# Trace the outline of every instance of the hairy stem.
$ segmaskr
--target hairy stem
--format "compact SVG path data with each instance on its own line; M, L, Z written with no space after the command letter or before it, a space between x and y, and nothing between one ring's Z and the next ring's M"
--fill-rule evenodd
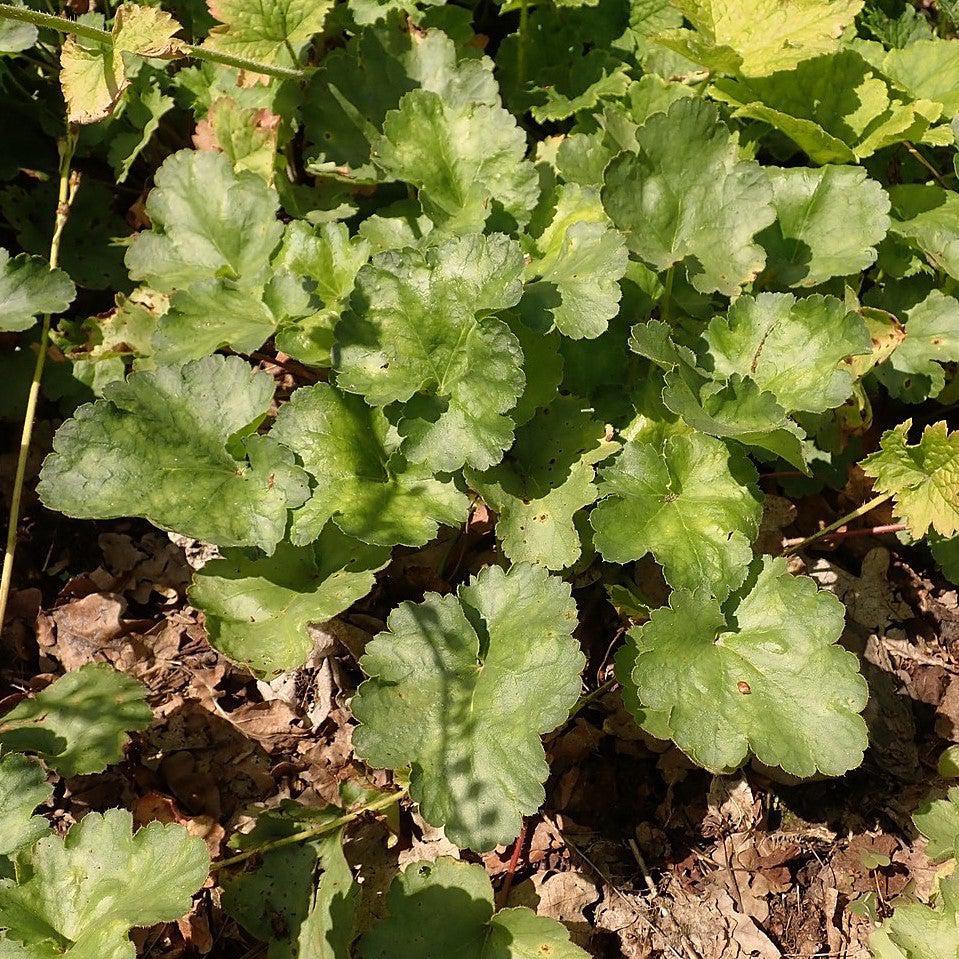
M0 3L0 19L9 19L33 24L38 27L78 36L111 46L114 38L109 31L103 30L62 17L43 13L29 8ZM195 59L222 64L240 69L283 79L303 80L309 76L309 71L266 64L252 59L236 56L196 45L183 43L184 54Z
M834 532L854 520L870 512L878 506L892 498L894 493L890 492L876 496L855 510L845 515L831 524L813 534L788 545L784 552L785 555L793 553L810 543Z
M299 843L336 830L356 820L366 813L381 810L395 804L408 793L408 786L404 788L357 807L342 816L244 851L232 857L220 860L211 864L211 872L241 863L252 857L280 848Z
M900 532L908 529L908 525L904 523L896 523L892 524L883 524L875 526L835 531L826 537L830 542L844 539L868 536L877 536ZM796 540L788 540L783 544L788 547L801 541L801 538Z
M33 429L49 338L51 319L50 314L45 314L42 320L41 333L34 370L28 394L7 528L5 551L0 586L0 630L4 621L12 580L21 502ZM50 270L58 267L61 240L79 184L79 175L70 171L77 135L73 127L68 127L67 134L59 144L60 158L58 200L54 229L49 254Z

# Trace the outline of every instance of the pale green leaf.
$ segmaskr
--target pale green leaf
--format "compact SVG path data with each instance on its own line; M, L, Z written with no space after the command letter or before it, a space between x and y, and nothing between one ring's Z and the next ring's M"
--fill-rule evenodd
M845 50L802 62L795 70L787 70L764 77L745 79L719 79L711 88L711 94L737 108L735 116L756 119L775 127L791 139L817 164L852 163L894 143L920 139L939 116L942 108L928 99L905 103L893 97L887 85L853 49Z
M332 0L273 0L269 3L261 3L254 0L209 0L209 10L220 23L211 30L203 45L212 50L256 60L264 64L291 67L299 66L300 55L313 36L322 31L327 15L333 5Z
M160 120L174 107L174 99L162 92L160 82L141 73L133 84L118 116L121 127L111 134L108 150L108 159L120 184L126 181L134 162L141 154L159 128Z
M25 944L25 950L12 956L50 957L63 954L73 959L132 957L136 954L127 936L130 929L175 920L189 910L191 898L207 878L209 860L205 844L180 825L154 822L134 833L132 815L126 810L112 809L103 814L92 813L70 828L65 838L49 836L18 856L20 881L0 881L0 926L9 940Z
M946 797L924 802L913 815L913 820L918 830L927 840L926 855L935 862L959 857L959 787L951 787Z
M580 534L574 523L574 514L596 500L597 490L593 480L595 464L613 453L617 445L605 440L605 426L584 402L574 397L561 397L535 414L516 434L516 441L501 463L484 472L467 471L467 480L497 514L496 535L506 556L512 563L527 562L538 564L550 570L560 570L573 565L581 554Z
M513 423L507 414L523 392L522 350L506 324L491 314L514 306L520 298L523 257L517 244L501 234L462 236L422 250L409 249L380 255L359 272L351 309L337 326L334 355L339 387L361 395L373 406L404 403L398 427L404 439L402 451L410 462L425 463L434 470L453 472L466 463L481 470L499 461L512 440Z
M269 438L247 434L268 413L275 386L269 374L252 370L241 358L213 356L182 366L132 374L126 381L111 383L104 390L104 399L82 407L54 435L54 451L44 462L37 493L48 507L78 518L144 517L162 528L221 546L257 545L269 553L283 537L289 507L299 506L307 496L306 476L292 461L292 456ZM231 443L234 433L243 435Z
M724 380L736 374L752 379L761 390L772 394L786 411L822 412L839 407L852 393L854 378L848 367L848 357L869 353L870 335L862 318L836 297L815 295L799 299L787 293L763 293L756 296L742 296L733 303L725 317L717 316L711 321L705 334L714 376Z
M947 119L959 113L959 40L935 37L918 39L897 49L884 50L879 44L860 42L857 47L879 73L885 77L893 86L913 100L929 100L941 105L943 118Z
M33 815L36 807L48 801L53 793L53 787L47 784L44 772L38 763L18 753L10 753L0 757L0 857L9 856L23 847L31 845L50 830L50 823L42 816Z
M146 699L146 688L136 680L106 664L96 663L86 665L59 678L35 696L24 700L0 719L0 743L6 749L33 752L42 756L45 763L66 778L98 772L122 759L129 732L145 729L154 718Z
M755 446L781 457L799 469L807 470L803 449L804 433L787 415L771 393L762 391L753 380L734 373L727 381L716 381L698 367L695 355L688 349L672 343L669 326L657 320L633 326L629 343L632 350L648 358L666 371L662 400L668 410L681 417L694 429L724 439L734 439L748 446Z
M34 325L37 316L42 313L61 313L67 309L76 295L76 289L68 275L61 270L50 270L48 263L39 257L23 254L13 257L4 249L0 247L0 332L14 332L28 329Z
M498 105L472 101L457 103L429 90L414 90L404 96L397 109L386 115L383 136L374 143L374 160L387 176L416 186L424 212L446 231L464 233L482 229L496 204L517 224L526 223L538 196L538 183L534 167L526 158L526 136L511 114Z
M32 24L16 21L9 19L0 20L0 54L15 54L32 48L37 41L39 35L37 27ZM22 0L13 0L13 6L27 6Z
M847 276L867 270L876 260L875 246L883 239L889 226L889 199L882 187L858 167L827 166L819 169L795 168L769 170L777 221L758 237L767 252L766 266L761 282L779 288L816 286L835 276Z
M742 593L724 607L704 591L673 591L669 606L652 612L649 623L633 631L634 650L624 663L642 705L660 714L660 733L667 728L671 739L696 762L717 773L739 767L751 751L765 765L778 766L795 776L839 775L859 765L867 744L866 725L859 714L866 704L868 692L855 656L837 645L844 623L844 606L831 594L819 591L811 578L791 575L783 558L766 557L756 561Z
M687 435L670 435L658 444L637 439L629 441L615 460L601 471L599 489L603 501L590 513L594 546L608 562L627 563L651 553L661 566L671 587L682 590L707 589L722 600L741 585L752 557L751 543L758 532L762 511L755 470L742 452L731 451L722 441L694 432Z
M195 575L189 591L190 602L204 613L207 637L212 645L233 662L245 666L258 675L272 676L304 665L314 644L307 629L309 623L321 624L342 612L372 589L376 572L389 562L390 552L386 547L365 546L329 525L312 544L300 547L281 542L271 557L253 556L241 550L225 550L223 558L210 561Z
M234 97L224 96L216 99L210 106L205 116L198 123L193 138L194 145L200 150L218 150L224 153L237 173L248 171L256 174L269 184L273 183L275 169L280 117L266 108L242 106Z
M763 170L757 164L740 160L738 146L713 105L688 97L673 103L667 115L655 114L636 133L638 153L624 153L614 159L606 171L602 199L614 224L625 233L631 250L660 271L684 262L694 287L700 291L735 295L763 269L765 253L755 240L756 233L773 223L772 191Z
M265 282L271 255L284 230L277 218L278 196L259 176L248 172L235 174L227 157L219 152L182 150L167 158L154 177L155 186L146 200L146 211L153 229L137 234L126 253L126 263L132 279L146 282L158 290L182 289L196 281L217 278L238 280L251 287Z
M912 447L908 445L907 438L912 421L908 420L882 435L879 449L860 464L867 475L874 478L876 492L893 494L895 515L907 524L913 537L918 539L926 535L930 527L943 537L950 537L959 532L959 433L948 433L946 421L926 426L918 443Z
M387 899L388 917L373 928L362 940L360 951L363 959L464 959L586 959L587 954L569 941L569 933L561 923L551 918L540 917L525 906L495 910L492 885L482 866L442 856L434 862L412 862L391 883Z
M399 769L412 764L411 794L429 824L445 827L447 836L458 845L482 851L512 840L520 830L522 817L534 813L545 799L543 787L548 771L540 736L563 723L578 696L584 658L571 634L578 620L568 585L538 567L518 564L507 573L498 567L486 567L453 595L428 594L423 604L403 603L388 616L388 631L370 641L360 664L370 679L361 685L353 701L353 713L361 724L353 736L356 753L373 767Z
M525 270L528 279L533 281L526 289L523 310L527 316L531 310L543 313L565 336L593 338L601 334L618 312L621 293L619 282L626 273L628 256L622 236L610 225L597 191L570 184L557 188L552 219L531 244L531 258Z
M836 49L841 35L863 6L862 0L721 0L671 0L695 28L695 32L681 29L660 34L655 40L715 72L740 73L745 76L762 76L778 71L790 70L804 60Z
M959 362L959 301L934 289L926 298L904 313L904 337L891 354L887 362L877 369L877 375L892 395L908 402L918 402L938 396L945 386L946 375L942 364Z
M940 882L938 900L933 908L917 902L909 902L898 905L891 916L874 931L870 940L870 947L876 959L953 959L959 952L959 878L950 875Z
M457 525L466 519L468 500L447 479L437 478L429 468L410 464L398 450L399 440L382 411L367 405L361 397L346 394L325 383L297 390L280 411L271 436L294 451L316 483L312 498L294 514L292 533L294 543L305 544L316 538L330 518L349 535L371 544L421 546L436 535L439 525Z
M368 262L371 252L371 243L362 236L350 237L348 228L343 223L327 223L314 227L303 221L295 220L288 224L273 262L275 268L285 269L312 282L315 293L327 308L341 307L348 299L353 289L357 273Z

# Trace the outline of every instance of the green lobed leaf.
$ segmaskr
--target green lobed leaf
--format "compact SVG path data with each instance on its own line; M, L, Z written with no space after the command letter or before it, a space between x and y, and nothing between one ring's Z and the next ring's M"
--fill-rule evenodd
M890 189L893 217L890 224L890 233L900 237L924 255L936 269L944 271L955 279L959 279L959 194L934 185L904 184Z
M404 96L397 109L386 114L383 136L374 143L373 158L387 177L415 185L425 213L439 226L450 232L467 233L482 229L496 203L517 224L526 223L538 196L535 169L525 157L527 140L512 115L496 103L450 100L429 90L413 90Z
M611 227L597 191L569 184L557 188L552 219L531 244L531 257L525 271L528 279L535 281L526 288L523 306L524 314L541 313L563 334L572 338L593 338L601 334L619 311L621 292L618 281L626 274L628 255L622 236Z
M815 295L798 299L791 294L762 293L757 296L742 296L731 305L725 317L714 317L705 334L714 377L725 380L735 374L752 379L761 390L772 394L786 411L822 412L839 407L852 393L855 378L849 369L849 357L870 352L870 338L864 320L835 297Z
M784 559L767 557L757 560L741 593L725 607L704 591L673 591L669 606L652 612L649 623L632 631L632 652L616 665L632 682L641 705L659 714L653 735L667 735L696 762L717 773L738 767L751 751L765 765L778 766L795 776L839 775L859 765L868 741L866 727L860 715L869 694L854 655L837 645L843 627L844 607L833 595L820 591L809 577L791 575Z
M595 501L598 491L593 481L595 464L610 456L618 447L605 439L605 426L585 402L574 397L559 396L549 405L537 411L528 423L518 429L514 444L501 463L484 472L467 471L467 480L497 514L496 535L506 556L512 563L527 562L541 565L550 570L559 570L572 566L581 554L580 534L573 519L579 510Z
M46 764L65 778L99 772L122 759L129 732L145 729L152 721L153 713L146 701L147 690L140 682L106 664L90 663L59 678L35 696L22 701L0 719L0 744L6 749L38 753Z
M185 288L195 281L219 279L241 281L249 287L265 282L271 254L282 236L283 226L276 218L278 199L276 193L258 176L250 172L234 173L228 157L218 152L182 150L167 158L154 177L155 185L145 204L153 229L136 234L126 253L126 263L131 278L163 291Z
M907 524L913 537L918 539L926 535L930 528L943 537L950 537L959 532L959 433L948 433L946 421L926 426L917 444L909 446L907 440L912 421L908 420L883 434L879 450L866 458L861 465L866 475L874 478L877 493L893 493L894 513Z
M763 76L776 71L791 70L804 60L836 49L843 31L864 5L862 0L706 0L670 0L695 28L695 32L683 29L668 31L656 37L657 41L715 72L740 73L745 76Z
M355 934L359 890L343 852L343 828L307 841L265 853L259 866L224 883L223 910L259 941L268 943L268 956L272 959L349 959L351 944ZM342 814L342 810L332 806L315 810L286 800L277 811L260 813L253 831L243 837L245 847L286 837L301 829L317 826Z
M18 880L0 880L0 929L4 930L0 950L9 949L9 943L22 943L24 948L8 953L16 957L50 957L63 954L71 959L133 959L136 950L128 939L130 929L175 920L189 910L191 897L206 880L210 863L205 844L180 825L155 822L134 833L132 815L125 810L112 809L103 814L91 813L71 827L65 838L49 835L18 856Z
M624 153L614 159L606 170L602 199L614 224L625 233L630 249L659 271L684 263L694 287L701 292L718 292L732 296L761 272L766 256L754 237L775 219L771 190L766 176L758 164L741 160L736 142L713 105L684 97L671 105L667 114L655 114L636 133L637 153Z
M527 959L534 956L547 956L551 959L585 959L587 954L569 941L569 932L556 920L538 916L526 906L495 910L492 885L481 865L462 862L448 857L440 857L434 862L412 862L392 881L387 898L388 917L376 925L362 940L360 952L363 959L439 959L454 955L463 959Z
M959 878L950 875L940 883L937 903L932 907L917 903L906 903L898 905L891 916L874 931L870 939L870 947L876 959L950 959L959 952Z
M946 375L942 364L959 361L959 301L934 289L927 297L904 313L904 337L890 355L887 362L877 368L877 375L890 394L907 402L918 402L938 396L945 386Z
M409 464L398 448L400 441L381 410L368 406L360 397L346 394L325 383L297 390L279 414L271 436L295 452L316 484L311 498L293 515L292 542L302 545L313 541L331 518L346 534L371 544L420 546L434 537L440 525L457 525L466 519L468 502L449 480L436 477L428 467Z
M766 77L717 80L710 89L712 95L737 108L734 116L758 120L779 130L792 140L817 164L854 163L889 145L922 138L941 113L940 105L926 99L905 103L893 96L887 85L854 50L844 49L839 52L804 61L793 70L785 70Z
M250 433L269 411L275 387L270 375L254 371L239 357L213 356L178 367L163 366L154 371L133 373L126 381L110 383L104 390L104 399L82 407L55 433L54 450L44 462L37 491L45 506L78 518L144 517L156 525L219 546L258 546L269 553L283 537L289 508L301 505L308 495L306 476L292 461L292 455L271 439Z
M388 632L379 634L367 646L360 665L370 679L360 687L353 701L353 714L362 725L353 733L356 754L375 767L397 769L412 764L411 793L427 822L443 828L455 844L482 852L516 837L523 816L534 813L545 799L543 787L548 771L540 736L562 724L577 699L584 658L571 634L578 620L568 585L538 567L517 564L508 573L497 567L486 567L453 595L428 594L423 604L403 603L388 616Z
M212 0L208 4L211 13L220 23L211 30L203 45L213 50L258 61L265 64L287 67L298 67L302 52L313 36L321 32L328 14L333 5L332 0L273 0L268 4L244 0Z
M257 675L270 677L304 665L314 645L306 625L325 623L371 590L376 572L387 564L391 553L386 547L367 546L328 525L314 542L302 547L281 542L271 557L252 556L241 550L225 550L222 558L210 561L196 573L188 593L190 602L204 613L207 636L211 644L233 662L246 666Z
M860 168L828 166L818 169L793 168L787 169L768 168L777 220L758 237L768 255L761 281L776 288L816 286L835 276L847 276L867 270L876 260L875 246L882 240L888 229L890 203L885 191Z
M895 49L884 50L880 44L861 42L856 46L875 69L897 89L913 100L929 100L941 105L943 117L947 119L959 113L959 40L934 37L919 37L912 42Z
M959 787L952 787L945 798L925 801L912 816L917 829L927 839L926 854L930 859L937 862L957 857L959 853Z
M26 330L33 326L40 313L61 313L67 309L76 295L76 288L68 275L59 269L51 270L47 262L39 257L23 254L13 257L4 249L0 247L0 332L14 332Z
M435 471L452 472L466 464L481 470L499 461L512 440L513 423L507 414L523 393L522 349L506 324L492 314L514 306L520 298L523 261L519 245L502 234L460 236L421 250L408 249L379 255L359 272L351 309L337 326L334 353L338 387L361 395L374 407L401 404L398 427L403 439L401 450L410 462L425 464Z
M722 600L742 584L752 557L751 542L757 535L762 512L755 470L742 453L729 449L723 442L693 431L687 435L672 435L657 443L631 439L610 466L603 468L598 489L603 501L590 513L594 545L606 561L625 563L640 559L649 552L662 565L668 583L676 590L706 589Z
M42 816L33 815L36 807L48 801L53 793L53 787L47 784L44 772L38 763L18 753L11 753L0 756L0 837L0 857L9 856L24 847L29 846L50 831L50 823Z

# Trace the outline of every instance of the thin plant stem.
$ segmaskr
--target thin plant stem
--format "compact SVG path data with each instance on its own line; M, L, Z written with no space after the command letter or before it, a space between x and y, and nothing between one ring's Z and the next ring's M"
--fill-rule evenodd
M895 523L893 524L883 524L875 526L836 531L823 538L831 541L868 536L880 536L900 532L908 529L908 525L904 523ZM787 540L784 545L790 546L802 540Z
M588 705L612 690L617 683L617 679L613 678L603 683L592 692L582 695L571 710L567 718L567 722L575 716Z
M855 510L845 515L831 524L813 534L788 545L784 552L787 555L795 552L812 542L829 535L852 521L870 512L878 506L892 498L893 493L889 492L876 496Z
M517 50L517 75L519 88L525 84L526 76L527 38L528 34L529 4L528 0L520 0L519 38Z
M909 141L904 141L904 145L909 153L927 170L930 172L935 179L941 186L946 187L945 178L926 157Z
M50 314L44 314L42 321L40 341L27 400L8 522L2 573L0 577L0 630L4 622L12 580L21 502L32 435L49 338L51 319ZM50 270L58 267L61 240L79 184L79 175L70 171L77 135L73 127L68 127L67 134L60 143L60 156L58 202L49 256Z
M211 872L227 867L234 866L260 854L299 843L336 830L356 820L367 813L389 808L408 794L408 786L360 806L341 816L334 819L246 850L232 857L220 860L211 864Z
M33 24L38 27L78 36L106 45L113 45L113 35L108 31L62 17L43 13L29 8L0 3L0 19L9 19ZM266 64L249 58L237 56L191 44L183 43L182 48L184 54L195 59L211 62L282 79L302 80L307 78L311 71Z

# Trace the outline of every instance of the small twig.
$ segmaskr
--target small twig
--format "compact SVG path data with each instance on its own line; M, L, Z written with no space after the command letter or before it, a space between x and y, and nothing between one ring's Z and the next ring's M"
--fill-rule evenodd
M4 622L12 581L21 503L34 424L51 328L51 314L45 314L42 319L41 334L32 378L27 398L9 516L2 572L0 576L0 632ZM68 127L66 135L60 142L60 159L58 201L49 256L50 271L58 267L61 240L79 185L79 174L71 172L71 163L78 136L73 127Z
M628 840L628 844L633 855L642 873L646 885L652 897L655 898L660 894L658 888L653 880L648 867L636 840L631 837Z
M502 909L507 905L514 877L522 850L525 843L527 832L527 822L524 817L521 827L520 832L515 841L505 876L504 882L499 894L499 905Z
M299 843L336 830L356 820L366 813L381 810L395 804L408 793L408 786L366 804L362 805L339 817L295 833L244 851L232 857L220 860L211 864L211 872L238 864L263 853Z
M62 17L44 13L29 8L0 3L0 18L29 23L38 27L85 38L104 45L113 46L113 37L110 32ZM243 70L283 79L302 80L309 77L311 70L293 69L264 63L249 58L237 56L184 42L181 48L184 54L195 59L221 64Z
M614 688L617 684L617 680L613 678L608 680L591 692L583 695L579 699L572 708L567 718L567 722L574 717L588 705L601 697Z
M853 511L845 515L831 524L811 535L788 543L783 555L792 554L812 542L827 536L854 520L870 512L878 506L892 498L893 492L888 492L875 497Z

